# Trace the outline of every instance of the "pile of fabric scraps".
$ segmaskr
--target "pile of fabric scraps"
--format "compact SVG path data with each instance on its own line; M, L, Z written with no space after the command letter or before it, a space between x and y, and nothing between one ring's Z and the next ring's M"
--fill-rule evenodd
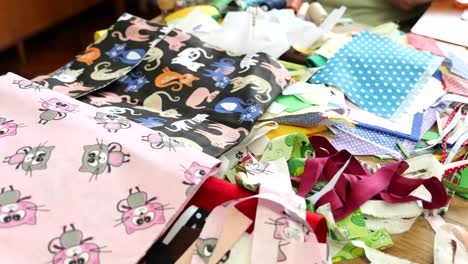
M338 33L330 31L342 18L345 8L337 9L329 15L309 18L300 3L289 9L270 8L265 0L263 11L249 2L217 1L215 5L225 17L221 23L201 8L193 8L168 26L124 14L81 53L52 74L28 80L12 73L0 77L0 180L0 237L6 242L0 244L1 263L51 263L56 264L143 263L226 263L335 263L364 256L372 263L415 263L381 251L395 245L391 235L408 232L423 215L434 230L434 264L465 263L468 258L468 231L462 226L444 222L444 216L453 200L461 201L465 211L468 197L468 58L442 49L431 39L399 31L397 24L389 23L373 28ZM236 12L227 12L228 6L237 6Z

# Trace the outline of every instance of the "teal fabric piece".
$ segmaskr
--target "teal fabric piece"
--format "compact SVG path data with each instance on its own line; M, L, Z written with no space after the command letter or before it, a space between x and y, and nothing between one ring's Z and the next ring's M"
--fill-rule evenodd
M325 83L341 89L349 99L362 108L385 118L391 118L402 112L402 106L406 105L405 99L412 95L424 87L426 83L442 62L442 58L428 53L405 47L390 39L365 31L355 37L338 51L308 82L315 83Z
M313 54L315 55L308 56L306 59L306 64L307 66L312 68L313 67L321 67L326 64L327 60L328 59L323 56L318 54Z

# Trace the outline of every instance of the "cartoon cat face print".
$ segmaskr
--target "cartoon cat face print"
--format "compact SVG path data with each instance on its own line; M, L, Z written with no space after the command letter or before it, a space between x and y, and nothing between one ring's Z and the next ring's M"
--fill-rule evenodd
M212 170L208 167L201 165L197 162L192 162L192 163L189 168L184 168L181 164L181 166L184 170L185 180L183 183L189 185L196 185L200 183L203 177L207 176L210 172Z
M147 136L143 136L141 140L149 142L151 147L154 149L162 149L166 148L170 151L175 151L175 148L179 146L184 146L184 144L170 137L164 133L156 130L156 134L150 134Z
M42 102L42 108L38 110L43 112L40 116L39 124L47 124L49 121L54 120L59 120L64 119L67 115L67 113L70 113L74 111L78 106L78 105L73 104L63 101L60 100L56 98L52 98L50 99Z
M277 219L268 219L272 222L267 222L266 224L274 225L275 228L273 238L279 240L290 240L290 239L298 241L304 241L303 232L302 230L291 225L290 220L286 217L281 217ZM302 238L301 236L302 233Z
M5 157L3 162L12 165L16 165L16 169L20 168L32 177L32 171L39 170L43 170L47 169L47 162L49 161L52 152L55 146L50 146L40 145L33 148L28 146L18 149L14 155Z
M97 181L97 176L103 173L107 170L108 173L111 173L111 167L119 167L126 163L130 161L128 158L131 154L125 154L122 149L122 146L118 143L113 142L107 145L98 142L97 144L84 146L84 153L82 157L82 165L78 171L83 172L91 173L90 181L94 176Z
M164 224L166 221L164 211L168 209L166 205L156 202L157 197L148 198L147 193L140 190L139 187L135 187L136 193L132 187L129 191L129 197L118 202L117 209L122 214L121 218L116 221L120 222L117 225L124 224L127 234L131 234L137 231L146 229L157 224Z
M35 203L28 201L32 196L28 196L22 197L20 191L14 189L13 186L9 186L10 190L6 190L3 187L0 192L0 228L9 228L18 226L23 225L32 225L36 224L36 211L38 211L38 207Z
M58 237L54 238L49 242L48 247L49 252L54 255L53 257L52 264L100 264L100 254L103 247L99 247L97 244L90 242L94 237L90 237L84 238L82 232L76 229L74 225L70 224L71 230L67 230L67 226L63 226L63 233Z
M126 118L118 115L110 114L101 112L97 112L94 118L97 122L98 124L102 124L105 129L109 132L113 132L115 133L121 129L127 129L131 127L130 121Z
M17 128L20 126L17 124L12 120L8 120L8 121L4 118L0 117L0 138L11 136L15 136L17 133Z

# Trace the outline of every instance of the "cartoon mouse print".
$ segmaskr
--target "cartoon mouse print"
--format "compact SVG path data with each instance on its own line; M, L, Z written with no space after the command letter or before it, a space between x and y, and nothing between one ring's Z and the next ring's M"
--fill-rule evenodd
M192 162L190 166L187 168L182 165L179 165L182 167L184 174L185 178L183 182L182 183L189 186L186 191L186 196L188 197L196 190L197 186L202 180L205 177L207 177L211 170L210 168L202 165L197 162Z
M50 99L42 102L42 108L38 109L44 113L41 113L39 122L37 123L44 125L53 120L59 120L64 119L67 115L67 113L71 113L79 106L77 105L62 101L56 98L52 98Z
M20 89L35 89L36 91L40 91L40 89L44 88L43 86L39 84L29 80L25 79L20 79L22 80L13 80L13 84L17 84Z
M17 150L14 155L5 157L3 163L6 163L10 165L16 165L16 169L20 168L32 177L32 171L39 170L43 170L47 169L47 164L55 147L56 146L45 146L46 142L36 147L25 146Z
M302 242L306 241L306 237L304 228L300 228L296 225L288 218L288 217L284 216L277 219L269 219L273 222L267 222L266 224L274 225L275 227L273 238L279 240L278 245L279 250L278 251L278 257L277 262L283 262L287 260L287 257L281 248L291 243L289 241L293 241Z
M108 132L113 132L115 133L122 129L127 129L131 127L131 125L130 121L126 118L118 115L100 112L96 112L96 114L94 118L97 122L97 124L101 124Z
M157 224L163 225L166 221L164 211L169 209L168 204L164 205L156 201L157 197L148 198L148 194L140 190L138 186L135 188L136 192L130 187L128 197L118 202L117 207L118 212L122 213L122 217L116 221L120 222L116 225L124 224L127 234L131 234L137 231L146 229Z
M22 125L20 125L16 123L12 120L8 120L7 122L6 118L0 117L0 138L11 136L15 136L17 133L17 129Z
M87 92L88 92L94 88L90 87L84 86L83 82L66 83L62 85L56 85L52 87L49 87L49 83L45 80L43 80L42 83L45 88L54 90L62 94L72 97L76 97Z
M107 252L102 250L103 248L92 242L91 241L95 238L91 237L84 238L82 231L76 229L74 225L70 224L71 230L67 230L67 226L64 226L62 234L58 237L52 239L48 245L48 251L53 255L52 264L100 264L100 253Z
M199 164L198 162L191 162L193 163L189 166L191 167L186 168L181 165L180 165L183 169L184 170L185 180L182 182L187 185L196 185L200 183L203 177L207 176L211 170L210 168Z
M176 151L176 147L180 146L184 146L184 144L170 137L164 133L156 130L156 134L149 134L148 136L144 136L143 135L142 140L150 143L151 148L156 149L162 149L166 148L170 151Z
M199 259L195 259L194 263L199 264L208 264L216 246L218 239L216 238L198 238L196 242L195 243L195 252ZM217 264L221 264L225 263L229 260L231 251L230 250L225 253L225 254L217 263Z
M23 225L36 225L36 211L47 211L40 208L34 203L27 200L31 199L31 196L26 196L22 197L20 191L16 190L10 184L9 190L5 190L5 187L2 188L0 192L0 228L9 228L18 226Z
M111 173L111 167L119 167L131 160L127 159L131 156L123 152L122 147L119 143L113 142L107 145L102 142L97 141L97 144L84 146L84 153L82 157L82 165L79 169L80 173L81 172L91 173L90 182L94 177L97 181L97 176L103 173L107 170L108 173Z

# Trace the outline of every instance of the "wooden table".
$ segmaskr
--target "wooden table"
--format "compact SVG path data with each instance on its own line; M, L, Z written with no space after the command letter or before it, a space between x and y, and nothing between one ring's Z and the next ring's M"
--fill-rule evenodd
M429 224L424 217L420 216L408 232L396 235L391 235L395 245L383 251L389 254L422 264L429 264L433 263L433 250L434 232ZM448 222L462 226L468 230L468 201L457 196L453 199L447 214L443 218ZM356 259L347 261L341 263L352 264L350 263L356 264L369 263L369 261L365 258Z

